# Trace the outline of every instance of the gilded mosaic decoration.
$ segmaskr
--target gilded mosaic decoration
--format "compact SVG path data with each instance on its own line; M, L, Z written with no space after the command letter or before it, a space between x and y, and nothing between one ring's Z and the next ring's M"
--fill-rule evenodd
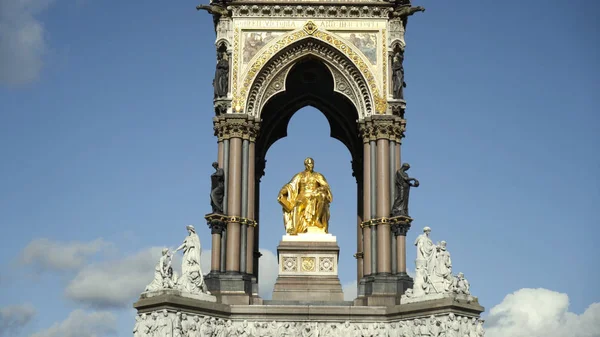
M386 31L384 28L381 33L382 35L382 40L381 47L382 53L381 58L382 62L382 66L383 72L382 70L383 88L383 92L384 98L387 97L388 93L387 88L387 76L388 72L387 63L387 53L386 40L387 42L386 35Z
M375 32L341 32L337 34L350 42L360 50L370 62L374 65L377 63L377 36Z
M258 52L261 49L269 42L275 38L281 36L286 32L280 31L268 31L264 32L256 31L243 32L243 50L242 59L244 64L248 63Z
M235 30L234 37L234 49L233 66L233 70L232 77L233 75L232 87L233 101L232 108L238 113L240 109L239 105L238 100L236 95L238 91L237 88L238 81L239 61L239 48L240 32L239 28Z
M240 112L244 107L245 102L242 101L246 96L254 78L266 63L278 52L292 44L309 36L327 43L348 57L358 68L368 84L375 101L375 111L380 114L385 114L387 107L387 101L379 92L377 86L375 77L367 64L359 54L355 52L353 48L337 37L325 31L320 31L313 22L309 20L302 30L296 31L284 36L269 47L264 50L249 68L242 84L238 95L235 95L237 91L234 91L234 100L233 105L235 108L236 112Z

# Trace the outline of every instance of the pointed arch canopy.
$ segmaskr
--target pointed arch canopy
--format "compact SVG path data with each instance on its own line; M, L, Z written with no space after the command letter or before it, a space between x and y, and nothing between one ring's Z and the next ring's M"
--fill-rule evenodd
M385 113L387 106L387 101L380 93L376 83L375 77L368 65L368 61L362 53L355 51L353 47L337 36L324 30L318 30L308 22L303 29L292 32L273 42L268 46L256 57L246 73L239 92L234 96L233 105L235 111L244 113L260 118L262 108L268 99L277 93L285 90L284 84L287 73L297 61L306 56L311 55L322 60L334 75L334 90L345 95L354 103L361 119L376 113Z
M362 141L359 136L358 121L375 113L377 93L373 94L368 80L370 72L360 69L356 60L362 56L354 54L354 61L333 46L312 36L308 36L283 48L268 59L257 73L251 85L247 87L246 113L261 121L261 131L256 141L256 155L258 173L264 169L266 154L271 145L278 140L287 136L287 126L294 113L305 106L312 106L320 110L326 117L331 128L331 137L340 140L350 151L352 157L354 177L360 177L362 158ZM261 63L259 57L257 63Z

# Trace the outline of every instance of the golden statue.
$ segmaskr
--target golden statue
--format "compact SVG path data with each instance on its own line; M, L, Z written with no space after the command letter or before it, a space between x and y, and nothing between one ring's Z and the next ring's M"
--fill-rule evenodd
M278 202L283 206L284 222L286 233L290 235L295 235L308 232L328 233L328 223L330 215L329 209L329 205L332 201L332 196L330 188L323 175L313 171L314 165L314 161L311 157L304 160L305 170L295 175L290 182L283 186L278 195Z

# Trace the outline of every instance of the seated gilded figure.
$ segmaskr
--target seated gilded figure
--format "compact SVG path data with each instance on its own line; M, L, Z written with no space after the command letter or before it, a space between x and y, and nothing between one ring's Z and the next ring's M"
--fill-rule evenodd
M286 233L290 235L296 235L300 233L313 232L328 233L328 225L330 214L329 209L329 205L332 201L332 194L329 185L323 175L313 171L315 161L311 158L306 158L304 162L305 170L295 175L290 182L283 186L278 195L278 202L283 206L284 222Z

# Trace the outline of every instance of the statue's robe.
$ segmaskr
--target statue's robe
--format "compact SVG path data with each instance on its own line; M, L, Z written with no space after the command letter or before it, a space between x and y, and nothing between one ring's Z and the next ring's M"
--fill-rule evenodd
M329 209L329 204L332 200L332 196L330 188L323 175L316 172L303 171L295 175L290 182L283 187L278 197L278 201L283 206L284 221L286 232L291 235L295 235L299 233L305 233L309 227L317 227L327 233L330 214Z

